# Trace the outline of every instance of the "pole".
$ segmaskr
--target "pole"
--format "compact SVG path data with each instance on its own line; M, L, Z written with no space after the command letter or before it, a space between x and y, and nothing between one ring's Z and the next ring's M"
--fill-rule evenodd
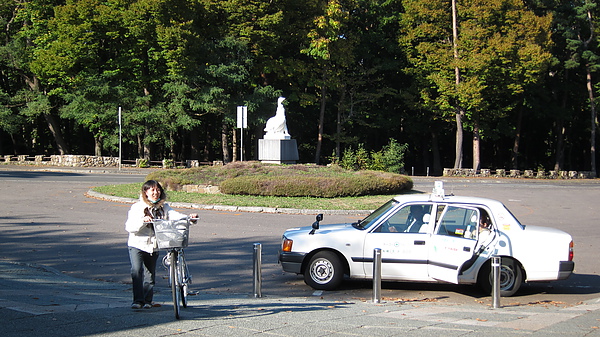
M118 108L118 114L119 134L119 156L118 169L121 170L122 160L122 122L121 124L122 110L120 106Z
M500 277L501 257L493 256L491 264L493 273L492 292L492 296L493 308L500 308Z
M248 127L247 126L247 106L237 106L237 126L240 130L240 143L241 141L240 150L240 161L243 161L243 129Z
M373 303L381 303L381 262L382 264L381 249L379 248L374 248L373 269Z
M254 243L253 248L254 246L254 253L253 258L254 266L253 270L254 278L253 276L254 296L256 299L262 297L261 286L262 286L261 265L261 255L262 247L260 243Z

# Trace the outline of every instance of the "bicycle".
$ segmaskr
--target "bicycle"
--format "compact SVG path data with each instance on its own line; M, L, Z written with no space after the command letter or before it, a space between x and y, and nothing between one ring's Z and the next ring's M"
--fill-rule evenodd
M188 286L192 283L192 278L186 263L183 248L188 247L189 231L190 222L195 219L188 217L183 219L173 220L167 220L157 219L153 220L154 227L159 249L168 250L167 254L163 259L163 266L169 270L169 285L171 288L175 318L180 319L180 303L184 308L187 307Z

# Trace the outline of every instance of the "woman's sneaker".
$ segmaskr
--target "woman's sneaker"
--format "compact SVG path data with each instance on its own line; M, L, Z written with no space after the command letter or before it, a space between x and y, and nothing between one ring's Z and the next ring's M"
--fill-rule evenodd
M142 308L142 304L138 303L134 303L131 305L131 309L140 309Z

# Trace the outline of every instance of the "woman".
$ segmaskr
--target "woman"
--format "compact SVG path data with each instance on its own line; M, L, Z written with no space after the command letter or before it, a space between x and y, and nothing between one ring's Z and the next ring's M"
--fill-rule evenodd
M153 219L161 219L170 220L186 218L185 214L175 211L166 202L166 195L160 183L154 180L148 180L143 184L139 201L131 206L125 225L127 232L129 232L128 245L131 268L133 295L132 309L138 309L143 308L148 309L152 307L153 293L156 266L159 254L152 222ZM194 219L199 216L194 213L189 216Z

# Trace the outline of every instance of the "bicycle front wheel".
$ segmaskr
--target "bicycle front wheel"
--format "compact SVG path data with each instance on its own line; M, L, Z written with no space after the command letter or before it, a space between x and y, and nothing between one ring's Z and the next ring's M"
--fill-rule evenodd
M178 265L178 254L176 250L171 250L170 255L169 278L170 276L173 303L175 318L178 319L180 318L180 310L179 306L181 294L180 283L180 277Z
M188 273L183 251L178 254L178 268L179 274L178 283L180 290L180 296L181 304L185 309L187 306L188 282Z

